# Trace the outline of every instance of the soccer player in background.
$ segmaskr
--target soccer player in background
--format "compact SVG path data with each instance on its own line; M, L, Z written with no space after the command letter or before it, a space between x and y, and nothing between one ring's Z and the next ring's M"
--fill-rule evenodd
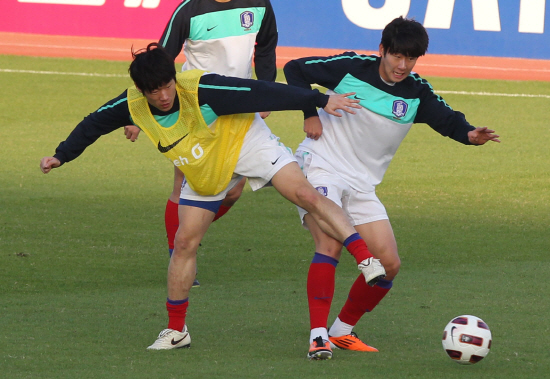
M386 274L379 260L373 258L364 241L350 224L341 208L317 192L307 181L293 156L271 131L259 115L249 112L308 109L312 107L323 107L327 113L339 117L338 109L353 113L358 101L346 97L352 94L326 95L310 89L303 89L271 82L222 76L198 70L189 70L176 74L173 58L156 43L152 43L145 49L136 53L128 71L135 85L84 118L58 147L54 156L41 158L40 166L44 174L76 158L101 136L126 125L130 122L138 126L151 140L156 148L174 163L185 175L179 202L179 225L167 273L168 298L166 304L169 318L167 328L162 330L149 349L160 350L188 347L192 341L185 321L189 302L188 297L195 275L197 249L228 191L240 182L244 175L254 191L270 183L288 200L308 211L310 216L323 231L345 245L356 260L366 282L374 283Z
M269 0L191 0L182 2L172 14L159 42L174 59L178 56L183 48L186 61L181 70L198 69L218 74L242 78L252 78L252 65L253 61L256 75L259 80L275 81L277 73L276 62L276 48L278 37L275 15ZM178 202L184 175L178 168L174 167L173 189L165 207L165 224L170 255L174 247L174 238L179 224L178 215ZM231 208L241 195L246 181L246 177L226 195L213 221L221 217ZM135 141L140 130L135 126L127 126L124 131L128 139ZM261 112L260 115L264 118L268 116L269 112ZM196 277L193 283L195 287L200 285Z
M327 93L357 92L352 98L360 100L361 109L355 115L345 114L341 117L335 117L322 110L311 108L304 111L304 127L307 137L300 145L295 155L310 183L321 193L343 208L349 220L367 243L373 255L380 260L388 275L371 287L360 277L352 286L344 306L328 332L327 323L334 290L335 270L341 255L342 244L323 231L307 211L299 208L301 219L313 237L316 250L309 270L307 287L310 316L310 358L324 358L318 352L330 341L329 347L362 351L378 351L360 340L352 330L362 316L374 309L390 290L400 267L397 245L385 208L376 195L375 188L381 181L398 147L414 123L425 123L440 134L466 145L482 145L489 141L500 142L492 130L471 126L463 114L452 109L433 89L428 82L412 71L418 59L426 53L429 39L425 28L418 22L400 17L388 24L383 31L378 56L369 56L348 52L335 56L302 58L288 62L283 69L288 83L295 86L311 89L311 84L316 83L328 89ZM332 353L327 351L324 357L330 357Z

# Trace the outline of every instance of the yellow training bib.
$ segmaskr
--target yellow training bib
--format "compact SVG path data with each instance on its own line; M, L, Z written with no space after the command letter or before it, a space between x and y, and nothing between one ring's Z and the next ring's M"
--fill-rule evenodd
M134 122L149 138L158 150L168 158L185 174L186 180L192 189L199 194L205 196L217 194L226 188L230 181L237 163L244 138L254 118L254 114L241 114L221 116L209 127L205 122L200 111L198 100L198 87L200 78L204 72L200 70L190 70L176 74L176 89L180 107L178 119L175 124L167 128L160 125L155 119L150 110L146 97L134 87L130 87L127 92L129 110Z

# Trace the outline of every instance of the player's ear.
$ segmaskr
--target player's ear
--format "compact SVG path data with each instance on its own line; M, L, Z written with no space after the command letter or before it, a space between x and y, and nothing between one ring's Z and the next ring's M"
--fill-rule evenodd
M139 88L135 82L134 83L134 84L136 88L139 92L143 94L143 91Z
M384 48L382 44L380 44L379 47L379 53L381 57L385 55L384 50Z

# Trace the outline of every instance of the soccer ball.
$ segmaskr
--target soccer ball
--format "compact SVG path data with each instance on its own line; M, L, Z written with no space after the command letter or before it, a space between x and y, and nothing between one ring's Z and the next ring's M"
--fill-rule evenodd
M447 325L444 330L442 342L444 349L450 358L461 364L475 364L484 358L490 351L492 339L491 331L485 322L476 316L468 315L463 315L453 318Z

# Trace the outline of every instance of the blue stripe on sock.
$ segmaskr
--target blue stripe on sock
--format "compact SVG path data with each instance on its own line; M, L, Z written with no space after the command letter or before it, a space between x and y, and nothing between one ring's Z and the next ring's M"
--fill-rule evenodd
M174 249L168 249L169 251L170 258L172 256L173 250Z
M184 302L188 302L188 298L181 300L172 300L168 298L167 297L167 302L172 305L180 305L186 303Z
M361 235L360 237L359 233L355 233L346 238L346 239L343 244L346 247L351 243L359 239L361 239Z
M380 279L376 284L376 286L386 289L388 289L392 288L393 284L393 280Z
M316 252L312 260L312 263L327 263L333 265L335 268L339 262L339 261L334 258L321 254Z

